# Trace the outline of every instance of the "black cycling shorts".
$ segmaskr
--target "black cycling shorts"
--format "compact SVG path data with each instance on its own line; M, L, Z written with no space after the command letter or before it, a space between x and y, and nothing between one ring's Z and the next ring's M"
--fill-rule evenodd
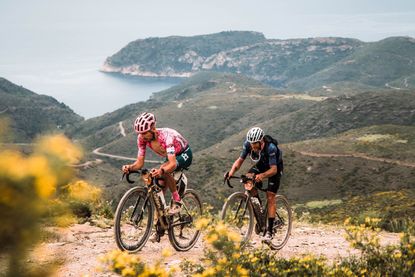
M189 145L183 152L177 155L176 156L176 167L174 171L180 171L181 169L186 168L186 169L191 165L192 161L192 151ZM165 162L169 161L168 160L168 158L166 156Z
M280 185L282 174L283 173L279 172L278 173L268 178L268 185L267 190L276 194L277 193L280 186ZM248 173L253 173L257 174L265 172L267 170L261 171L255 166L248 171ZM261 184L259 184L257 185L261 186Z

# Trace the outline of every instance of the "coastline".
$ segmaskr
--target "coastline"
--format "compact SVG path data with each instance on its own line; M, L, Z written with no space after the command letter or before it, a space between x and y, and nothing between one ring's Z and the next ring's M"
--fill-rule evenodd
M172 70L159 73L149 71L145 71L141 70L139 65L133 65L125 67L116 67L109 64L106 62L100 67L99 71L103 73L117 74L125 76L143 77L143 78L166 79L181 79L188 78L192 76L198 72L183 72L179 73Z

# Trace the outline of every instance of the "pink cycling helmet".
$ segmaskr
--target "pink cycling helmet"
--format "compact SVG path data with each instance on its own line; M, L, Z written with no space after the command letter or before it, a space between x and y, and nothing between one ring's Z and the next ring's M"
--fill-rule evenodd
M137 133L144 133L148 131L153 127L156 122L156 118L155 118L154 114L145 112L138 116L136 120L135 119L134 128Z

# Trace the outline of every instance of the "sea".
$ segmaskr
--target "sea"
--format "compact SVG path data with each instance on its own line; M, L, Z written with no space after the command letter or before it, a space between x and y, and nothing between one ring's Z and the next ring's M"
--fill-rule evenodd
M16 84L24 87L38 94L48 95L69 106L72 110L86 119L99 116L117 109L129 104L147 100L155 92L163 90L180 83L182 79L169 79L128 77L106 73L99 71L107 57L114 54L131 41L149 36L148 30L133 17L129 16L118 20L107 19L111 12L110 5L105 12L93 8L99 7L101 2L96 0L85 3L78 1L27 1L20 3L7 1L0 3L0 76ZM88 12L84 11L88 7Z

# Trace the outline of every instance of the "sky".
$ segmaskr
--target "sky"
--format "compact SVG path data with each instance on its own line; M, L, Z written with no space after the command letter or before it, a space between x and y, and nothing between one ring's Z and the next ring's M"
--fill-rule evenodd
M28 47L37 47L37 43L52 34L54 35L63 48L80 47L79 42L72 42L68 39L82 29L83 37L81 44L93 39L98 41L106 51L116 51L130 41L140 38L159 36L180 35L186 36L219 32L227 30L250 30L264 33L267 38L281 39L330 36L336 36L356 38L365 41L375 41L391 36L415 36L415 0L376 1L372 0L293 0L289 1L269 0L211 0L207 1L195 0L156 0L150 1L134 0L0 0L0 34L3 39L7 37L6 46L15 50L14 41L23 37L27 39Z

